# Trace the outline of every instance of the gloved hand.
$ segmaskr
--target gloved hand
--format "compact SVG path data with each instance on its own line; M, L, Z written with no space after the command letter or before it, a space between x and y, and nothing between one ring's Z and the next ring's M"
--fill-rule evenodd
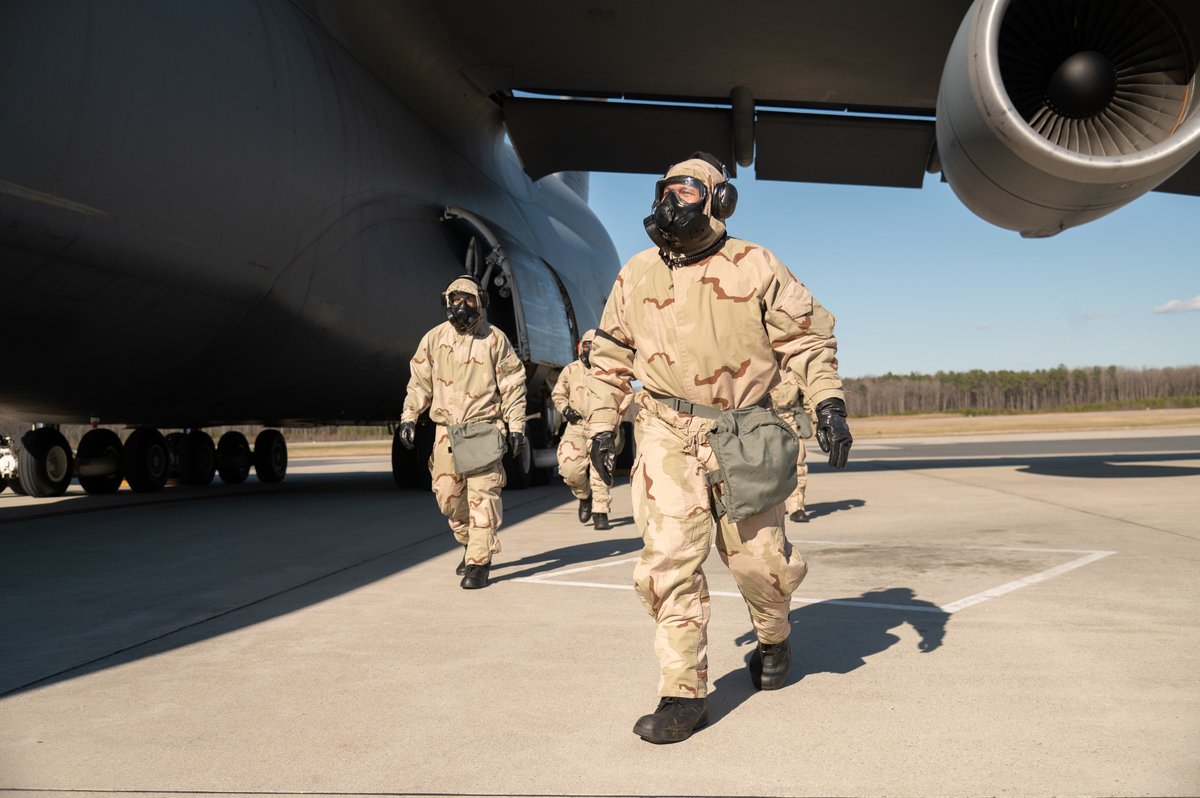
M401 423L399 430L399 440L402 446L407 450L413 450L415 446L415 422L410 421Z
M526 438L523 432L513 431L508 432L508 445L509 451L513 459L519 459L526 446Z
M846 419L846 409L844 401L840 397L823 400L816 408L817 421L816 430L816 438L822 451L829 454L829 466L842 469L846 464L853 440Z
M572 407L568 405L564 408L563 415L568 423L577 423L583 419L582 415Z
M614 433L606 431L596 434L592 439L590 451L590 461L597 474L607 486L613 486L613 472L616 450Z

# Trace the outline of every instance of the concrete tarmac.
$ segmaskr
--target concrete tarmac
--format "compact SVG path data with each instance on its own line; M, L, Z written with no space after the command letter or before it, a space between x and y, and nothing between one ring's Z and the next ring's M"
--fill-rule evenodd
M712 593L710 725L682 744L653 747L630 732L635 719L655 707L657 675L650 622L630 588L640 544L625 482L616 488L611 532L579 525L573 499L562 484L505 493L503 545L487 590L463 591L453 571L461 555L428 493L394 489L386 457L296 460L282 485L166 489L155 496L69 497L42 502L0 493L0 791L10 795L75 794L606 796L647 795L1200 795L1200 428L1163 431L858 441L845 472L828 470L810 441L809 524L789 524L788 535L809 559L810 573L792 602L793 676L779 692L755 693L744 668L754 641L744 604L715 552L705 565Z

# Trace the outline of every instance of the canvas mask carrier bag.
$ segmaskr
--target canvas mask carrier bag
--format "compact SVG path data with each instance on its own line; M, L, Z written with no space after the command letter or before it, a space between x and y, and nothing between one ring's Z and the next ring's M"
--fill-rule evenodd
M506 449L504 436L494 423L481 421L447 425L450 439L450 448L455 470L459 475L468 475L480 472L488 469L501 459Z
M796 464L800 445L794 430L770 408L762 405L725 411L649 392L655 399L680 412L716 420L707 440L717 460L718 469L705 476L710 487L720 485L721 489L715 501L717 512L735 523L751 517L771 507L783 503L796 487Z

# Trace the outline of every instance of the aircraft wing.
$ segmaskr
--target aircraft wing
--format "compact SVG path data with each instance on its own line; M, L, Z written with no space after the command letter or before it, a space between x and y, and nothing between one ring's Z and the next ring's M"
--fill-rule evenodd
M1184 168L1200 148L1200 123L1196 99L1196 52L1200 51L1200 4L1177 0L924 0L919 4L880 0L832 3L817 0L665 3L617 2L591 5L515 0L442 4L432 11L437 29L453 40L453 59L460 75L474 90L500 104L512 140L532 178L565 170L659 172L686 151L707 148L730 166L754 164L759 179L919 187L927 171L941 171L966 204L985 219L1028 235L1047 235L1093 219L1154 188L1200 195L1200 164ZM1071 55L1100 52L1099 67L1072 78ZM1070 105L1077 98L1084 105L1047 116L1046 106Z

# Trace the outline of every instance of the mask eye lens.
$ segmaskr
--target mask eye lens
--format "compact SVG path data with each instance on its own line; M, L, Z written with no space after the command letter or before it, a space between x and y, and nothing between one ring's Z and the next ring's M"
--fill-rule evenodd
M474 308L478 307L478 299L473 295L468 293L455 291L451 293L449 297L449 301L451 305L465 304L467 307Z
M695 205L703 202L707 193L705 185L694 177L676 177L659 181L656 186L656 203L664 198L667 193L673 194L679 203L685 205Z

